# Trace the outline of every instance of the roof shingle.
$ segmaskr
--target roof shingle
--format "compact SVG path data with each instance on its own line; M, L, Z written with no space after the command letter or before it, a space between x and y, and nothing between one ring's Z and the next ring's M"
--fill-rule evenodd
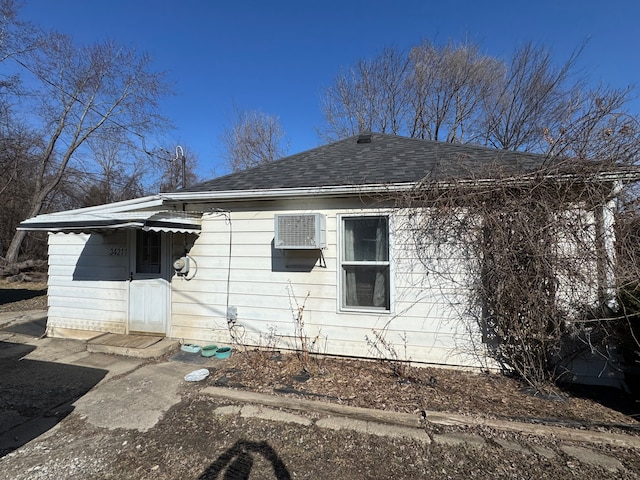
M428 175L437 180L470 176L486 165L498 165L516 173L523 173L541 166L547 158L540 155L488 148L466 144L454 144L375 133L371 137L371 142L358 142L359 136L355 136L286 157L270 163L203 182L185 189L180 192L256 190L357 185L374 185L415 182Z

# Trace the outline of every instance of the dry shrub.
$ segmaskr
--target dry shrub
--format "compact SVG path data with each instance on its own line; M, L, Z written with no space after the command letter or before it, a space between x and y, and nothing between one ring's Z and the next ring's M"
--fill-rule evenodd
M468 330L482 333L483 343L475 353L480 356L488 354L506 371L512 372L538 390L548 389L549 382L559 381L565 371L565 361L583 346L595 347L585 339L609 337L593 335L594 328L603 331L612 326L613 317L624 315L617 300L616 278L632 278L637 284L638 274L635 264L616 262L612 232L613 218L625 207L615 200L625 195L620 180L634 171L610 164L566 161L540 167L530 173L515 175L496 165L489 165L461 179L447 181L426 179L412 190L396 196L396 205L401 208L405 222L398 228L408 234L426 273L446 280L440 284L457 290L456 301L462 291L465 304L459 319L467 324ZM597 350L605 356L609 349ZM457 267L451 269L452 258Z

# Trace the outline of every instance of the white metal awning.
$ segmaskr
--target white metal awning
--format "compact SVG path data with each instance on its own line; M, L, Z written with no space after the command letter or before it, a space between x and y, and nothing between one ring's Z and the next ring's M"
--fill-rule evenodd
M119 229L138 229L149 231L179 233L192 233L199 234L201 230L201 221L202 213L196 212L170 211L156 211L101 212L75 212L47 214L38 216L24 221L18 226L18 230L76 233L87 233L109 231Z

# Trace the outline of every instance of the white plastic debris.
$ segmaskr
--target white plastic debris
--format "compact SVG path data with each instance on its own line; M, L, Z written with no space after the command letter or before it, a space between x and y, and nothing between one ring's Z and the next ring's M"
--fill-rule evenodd
M208 369L202 368L204 369L201 369L195 370L191 372L184 377L185 380L190 382L194 382L203 380L208 377L210 373Z

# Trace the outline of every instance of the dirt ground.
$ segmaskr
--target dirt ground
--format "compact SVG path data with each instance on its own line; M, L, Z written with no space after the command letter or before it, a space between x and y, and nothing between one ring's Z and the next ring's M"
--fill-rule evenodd
M47 309L47 299L46 295L47 291L46 276L40 275L42 280L35 282L9 282L4 279L0 279L0 313L42 309Z
M615 390L586 389L562 392L562 398L548 399L532 396L516 380L497 374L480 374L436 368L410 368L398 377L387 364L369 361L323 357L306 362L307 372L303 372L301 359L294 354L274 351L236 352L204 381L181 388L182 401L170 410L151 431L96 429L70 410L60 424L37 439L0 459L0 478L110 478L201 478L323 478L328 479L363 478L640 478L640 457L637 451L603 446L588 447L620 460L626 469L614 472L581 463L561 453L557 439L532 437L482 428L438 427L436 432L461 431L492 439L500 438L556 453L550 456L500 449L490 439L488 447L452 446L368 435L350 431L334 431L242 417L211 415L216 408L224 404L201 393L202 387L218 386L339 403L347 405L420 414L423 410L452 412L485 417L567 426L584 430L609 431L640 435L640 404ZM0 289L0 312L46 308L45 284L1 284ZM3 390L17 387L22 374L15 361L10 375L4 363L1 374ZM69 395L82 395L72 373L68 379ZM35 400L33 408L44 408Z

